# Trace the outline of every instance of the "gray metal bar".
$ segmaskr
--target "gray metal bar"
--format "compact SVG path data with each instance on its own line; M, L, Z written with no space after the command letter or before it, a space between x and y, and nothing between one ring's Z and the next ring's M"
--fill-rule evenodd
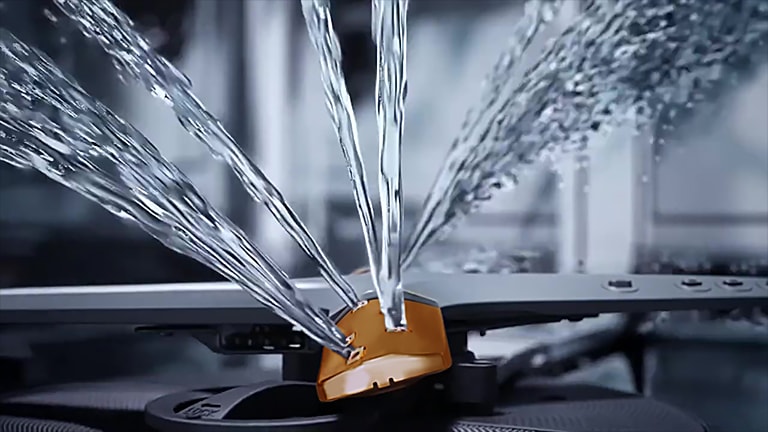
M640 275L474 274L407 274L405 288L437 301L441 305L447 325L471 328L490 328L510 326L528 316L573 317L615 312L645 312L665 310L728 309L754 307L768 308L768 279L688 276ZM0 289L0 324L134 324L169 325L248 324L281 322L274 314L235 285L227 283L196 283L156 285L31 288ZM341 302L320 278L294 281L304 295L314 306L332 311L341 308ZM349 277L358 292L371 291L372 285L367 275ZM697 283L686 287L685 281Z

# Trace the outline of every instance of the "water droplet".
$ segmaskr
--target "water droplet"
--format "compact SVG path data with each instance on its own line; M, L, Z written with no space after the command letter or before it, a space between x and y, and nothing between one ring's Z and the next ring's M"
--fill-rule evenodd
M671 316L669 312L663 311L665 312L658 312L655 317L655 323L660 324L665 324L669 321Z
M58 21L58 17L49 9L44 7L43 12L43 13L46 18L53 23L57 23Z

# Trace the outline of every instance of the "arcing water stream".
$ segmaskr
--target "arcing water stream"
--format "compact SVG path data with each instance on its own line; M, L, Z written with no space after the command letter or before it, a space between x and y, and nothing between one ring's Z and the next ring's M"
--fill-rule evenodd
M402 190L401 151L404 128L404 106L407 89L406 66L406 23L408 0L373 0L373 8L372 31L377 50L376 110L379 138L379 185L382 219L382 244L381 263L378 276L380 289L378 294L387 329L400 330L407 328L401 274L401 232L403 219L402 210Z
M342 68L341 48L331 20L330 0L301 0L302 9L310 39L319 56L321 69L321 77L324 88L327 106L339 140L342 152L347 164L350 179L353 185L354 197L363 232L370 270L375 288L379 291L379 284L377 279L379 254L378 253L379 242L374 221L374 214L367 182L358 136L357 124L351 100L347 90Z
M352 288L326 256L296 214L289 206L279 191L240 149L235 141L223 127L220 121L214 117L192 93L192 85L187 78L165 59L154 52L147 40L133 29L132 21L108 0L56 0L56 4L75 22L83 33L95 39L112 58L115 66L125 75L141 83L155 96L160 98L171 106L185 129L208 147L212 155L227 162L251 196L256 200L262 202L283 227L317 266L321 274L349 307L356 307L360 301Z
M325 91L326 100L347 165L365 241L371 274L384 318L386 328L390 330L404 329L406 325L400 263L402 212L400 151L403 131L403 114L405 91L405 28L408 2L404 0L373 1L372 29L377 48L377 73L376 88L379 137L379 184L382 214L382 239L380 255L376 250L379 246L372 206L359 145L356 120L341 68L341 48L333 27L329 0L302 0L302 9L311 41L320 58L321 76Z
M404 264L410 263L422 247L449 232L456 223L491 198L497 190L514 186L525 169L540 161L551 160L566 152L584 149L591 140L633 120L640 130L656 119L660 111L682 111L693 107L717 87L725 85L739 72L765 59L768 54L768 2L761 0L595 0L589 2L577 22L561 34L515 87L511 86L511 68L495 68L490 80L489 93L498 93L500 97L486 97L476 115L470 114L439 173L405 252ZM528 37L524 36L509 51L515 53ZM540 13L539 20L549 14Z
M341 355L348 356L352 351L345 336L327 316L305 302L283 272L238 229L209 205L180 171L161 156L158 150L138 131L92 98L66 76L43 54L25 45L8 32L0 29L0 159L17 166L36 169L52 179L80 193L103 206L118 216L132 220L171 249L188 255L215 269L316 340Z
M491 119L495 108L507 100L502 98L505 93L509 94L515 68L535 38L555 17L562 5L562 0L528 0L525 4L524 15L514 26L508 48L504 50L483 84L483 90L480 104L467 112L460 134L453 142L444 163L443 171L457 170L468 152L477 142L476 130ZM438 232L447 232L434 229L439 224L439 211L446 212L447 209L438 207L449 204L442 194L450 188L451 176L442 172L433 185L423 209L421 218L410 238L401 260L404 268L411 264L423 246L429 243Z

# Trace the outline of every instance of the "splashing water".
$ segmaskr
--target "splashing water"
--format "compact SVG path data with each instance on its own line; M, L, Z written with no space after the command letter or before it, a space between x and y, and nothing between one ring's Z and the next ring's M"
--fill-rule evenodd
M454 274L459 273L507 274L514 273L529 273L540 269L542 265L546 265L541 252L518 250L504 251L497 247L476 247L470 248L463 245L450 245L444 248L429 248L420 254L418 260L414 264L421 272Z
M380 151L380 185L384 224L376 287L389 328L405 327L399 264L408 265L422 247L446 232L499 189L514 185L526 166L583 148L594 138L633 120L640 129L659 119L704 102L712 90L727 83L735 73L765 59L768 36L768 2L760 0L723 1L677 0L596 0L589 3L580 20L556 39L513 89L512 69L540 29L552 20L562 0L530 0L512 45L492 70L478 109L469 113L425 204L425 209L401 260L400 253L401 198L400 161L405 93L405 1L376 0L374 4L373 33L377 46L377 111ZM38 52L27 47L5 32L0 35L0 159L19 167L35 169L138 224L169 247L210 265L322 344L345 356L352 350L344 336L327 317L307 305L279 267L247 240L246 236L207 204L178 169L164 159L145 137L86 94ZM109 52L120 72L138 81L173 108L184 127L230 165L253 197L263 202L317 264L324 276L349 306L357 306L357 296L324 255L273 185L242 152L214 116L194 97L189 80L150 49L149 44L132 30L131 21L106 0L55 0L62 10ZM314 0L306 21L322 59L327 99L353 182L361 220L373 221L352 112L340 70L338 48L325 1ZM371 221L365 228L369 258L376 265L375 230Z
M480 104L476 109L469 109L462 124L462 129L459 135L453 142L444 163L444 170L448 167L458 167L468 151L476 143L474 134L478 128L490 121L496 107L506 100L501 98L505 91L509 93L515 67L538 34L554 19L562 4L562 0L528 0L524 7L524 14L514 27L508 48L502 53L483 83L483 91ZM418 252L431 241L436 233L429 225L435 224L434 218L437 212L448 211L444 206L448 204L439 193L450 187L451 178L447 175L440 175L433 185L422 210L422 215L409 240L408 246L404 252L402 262L404 267L411 265Z
M378 275L380 290L378 294L387 329L391 330L406 329L406 321L401 276L402 181L401 168L401 151L404 128L404 106L407 89L406 66L406 24L408 0L373 0L372 9L372 31L377 50L376 109L379 143L379 184L382 224L381 264Z
M513 91L482 105L477 116L470 114L450 152L425 203L422 215L406 249L404 263L409 264L422 247L447 233L463 218L491 198L495 191L513 186L522 172L537 161L555 160L564 153L584 149L590 141L632 121L639 131L648 126L661 112L692 107L714 88L728 84L736 72L765 60L768 35L768 2L761 0L723 1L673 0L596 0L589 3L579 20L559 36L535 65L530 68ZM509 69L503 67L489 81L493 92L495 83L509 82ZM551 14L541 13L537 16L543 21ZM512 47L528 45L519 42Z
M75 21L80 30L87 36L95 39L112 58L115 66L123 74L141 83L156 97L160 98L172 107L180 122L187 131L203 143L214 156L227 162L253 199L262 202L281 225L316 265L323 277L349 307L356 307L360 302L356 293L323 252L296 214L288 205L280 192L240 149L237 144L214 115L208 111L192 92L192 84L187 78L165 59L153 51L148 41L135 31L131 20L108 0L55 0L57 4L65 14Z
M331 116L348 169L350 179L353 185L353 191L359 217L363 230L363 234L374 286L379 293L379 285L376 276L378 272L378 239L374 222L374 215L359 143L357 126L351 100L347 90L341 63L341 47L332 22L329 0L302 0L302 10L310 39L320 58L321 76L324 88L327 108Z
M402 213L401 194L401 145L403 130L403 111L406 85L405 72L405 21L408 1L373 1L372 28L374 39L377 45L377 112L379 135L379 184L382 213L382 235L381 254L377 254L378 240L373 219L373 211L366 182L365 173L358 141L356 121L344 79L341 64L341 49L332 24L329 0L302 0L302 9L311 41L320 58L321 74L326 96L326 103L333 120L353 185L355 198L367 249L371 273L388 330L406 329L406 325L400 263Z
M298 327L315 340L339 354L348 357L352 352L346 337L327 316L311 307L288 280L285 274L238 229L209 205L180 171L161 156L158 150L138 131L88 95L40 52L26 46L5 30L0 30L0 160L19 167L36 169L52 179L84 195L120 217L132 220L171 249L192 257L209 266L239 285L277 314Z

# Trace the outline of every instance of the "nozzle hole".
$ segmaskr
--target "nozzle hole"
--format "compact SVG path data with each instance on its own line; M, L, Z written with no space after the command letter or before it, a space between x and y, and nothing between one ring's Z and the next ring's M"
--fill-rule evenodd
M365 349L365 347L358 347L351 353L347 360L348 365L357 361L361 359L363 356Z

